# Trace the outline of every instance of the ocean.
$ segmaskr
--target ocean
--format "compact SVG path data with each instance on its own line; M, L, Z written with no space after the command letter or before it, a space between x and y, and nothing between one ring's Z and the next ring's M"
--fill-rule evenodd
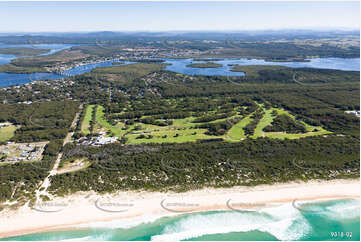
M148 241L172 241L176 240L193 241L205 241L210 240L225 241L229 240L238 241L271 241L280 240L305 241L326 240L349 241L360 241L360 199L343 199L342 200L305 202L290 203L258 209L254 211L217 211L190 213L164 217L143 217L139 219L126 219L107 222L90 223L71 230L40 233L6 238L0 240L87 240L100 240L111 241L115 240Z

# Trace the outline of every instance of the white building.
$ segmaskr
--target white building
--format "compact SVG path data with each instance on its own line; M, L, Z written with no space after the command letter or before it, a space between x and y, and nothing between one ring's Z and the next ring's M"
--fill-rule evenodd
M345 113L350 114L357 115L355 116L360 117L360 111L354 110L350 111L345 111Z
M98 137L95 142L94 144L97 145L102 145L116 142L118 139L118 137L106 137L100 136L102 137Z

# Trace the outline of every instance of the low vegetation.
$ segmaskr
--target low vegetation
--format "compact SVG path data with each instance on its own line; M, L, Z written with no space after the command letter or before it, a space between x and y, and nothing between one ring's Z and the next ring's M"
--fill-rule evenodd
M51 190L53 194L64 195L79 191L95 191L101 193L133 189L166 191L170 190L181 191L206 187L227 187L239 185L271 184L277 182L314 179L330 179L350 177L359 178L359 158L358 139L347 137L330 136L326 139L322 137L311 137L294 140L282 140L265 138L253 139L247 139L241 142L233 143L223 142L150 145L141 145L123 146L119 144L112 144L101 147L73 146L64 151L64 159L70 159L85 158L92 162L90 166L76 172L67 173L51 177Z
M306 133L306 126L301 123L292 119L291 117L285 114L281 114L283 115L278 115L272 122L269 126L266 126L263 130L267 132L278 132L297 133Z
M0 127L0 144L8 140L13 137L15 132L18 127L14 126L16 125L9 125L2 127Z
M39 72L46 72L48 71L44 68L40 67L29 67L19 66L12 64L2 64L4 65L0 65L0 72L10 73L19 74L27 74Z
M258 78L260 76L259 73L259 72L267 70L276 71L286 69L288 69L289 68L284 66L270 65L243 65L245 66L237 65L231 65L232 67L231 71L236 72L244 72L247 76L254 77Z
M224 65L212 62L207 62L205 63L192 63L187 65L187 67L196 68L214 68L221 67Z
M47 53L51 50L47 49L33 48L23 47L8 47L6 48L0 48L0 54L12 55L19 56L34 56Z
M116 66L97 68L92 70L93 73L97 73L116 74L121 74L127 77L128 79L131 75L135 75L134 76L133 78L140 77L155 71L159 71L166 67L166 64L160 63L134 63L136 64L132 64L120 66Z
M71 101L64 101L60 102L42 102L30 104L0 104L0 122L9 122L20 127L16 130L14 136L9 140L21 143L22 142L32 142L52 140L57 139L61 139L65 137L78 109L79 103Z

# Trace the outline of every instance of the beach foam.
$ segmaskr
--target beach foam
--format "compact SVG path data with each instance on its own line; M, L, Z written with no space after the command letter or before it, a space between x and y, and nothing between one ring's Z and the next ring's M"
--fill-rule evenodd
M65 239L59 241L88 241L93 239L93 237L91 236L84 236L86 237L75 238L69 239Z
M151 223L163 217L164 217L168 215L159 215L145 214L138 217L132 218L126 218L107 221L94 222L81 224L80 224L75 227L82 228L100 228L115 229L117 228L126 229L130 228L143 224ZM171 214L172 216L177 215L175 214Z
M335 202L330 201L325 204L318 204L319 199L340 199L359 198L360 185L359 180L334 180L332 181L315 181L304 183L293 183L270 185L262 185L254 187L238 187L217 189L209 188L182 193L136 192L121 192L110 195L115 201L123 200L125 196L134 202L134 207L123 213L113 213L105 212L95 208L94 203L97 199L104 198L95 193L81 193L62 198L56 198L55 202L65 202L69 204L68 208L56 213L40 213L25 206L15 211L3 210L0 215L5 219L0 220L0 237L8 237L67 228L83 230L90 230L85 232L100 234L105 230L109 231L112 239L117 236L122 238L122 234L117 234L116 230L137 230L140 226L157 228L157 232L141 238L150 238L154 240L167 238L172 239L195 238L205 235L233 232L262 231L270 234L279 239L293 240L309 234L309 227L313 224L308 215L314 214L325 219L329 218L336 223L345 216L346 223L357 223L356 219L347 219L357 217L359 213L358 200L346 201L344 205L339 205ZM200 204L199 208L188 214L172 213L164 209L161 205L162 201L170 196L174 199L191 198L194 203ZM256 206L256 211L252 212L230 210L227 202L231 199L241 204L262 204L266 207ZM62 239L86 236L88 234L69 234L69 236L56 239ZM163 217L169 218L159 219Z
M219 212L208 214L203 214L191 215L165 227L161 235L152 236L152 240L157 241L169 241L189 239L212 234L222 234L234 232L247 232L256 230L269 233L280 240L294 240L299 239L306 235L311 230L310 226L299 211L290 204L286 204L284 205L270 208L266 208L258 212Z
M353 200L348 200L338 201L337 203L333 203L325 208L328 217L334 219L352 219L356 218L360 216L360 200L358 199L351 199Z

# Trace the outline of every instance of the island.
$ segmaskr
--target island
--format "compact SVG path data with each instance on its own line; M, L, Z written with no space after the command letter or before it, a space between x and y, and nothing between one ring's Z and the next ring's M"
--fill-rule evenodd
M221 61L225 59L222 58L193 58L193 61Z
M224 65L212 62L207 62L205 63L192 63L187 65L187 67L196 68L216 68L221 67Z

